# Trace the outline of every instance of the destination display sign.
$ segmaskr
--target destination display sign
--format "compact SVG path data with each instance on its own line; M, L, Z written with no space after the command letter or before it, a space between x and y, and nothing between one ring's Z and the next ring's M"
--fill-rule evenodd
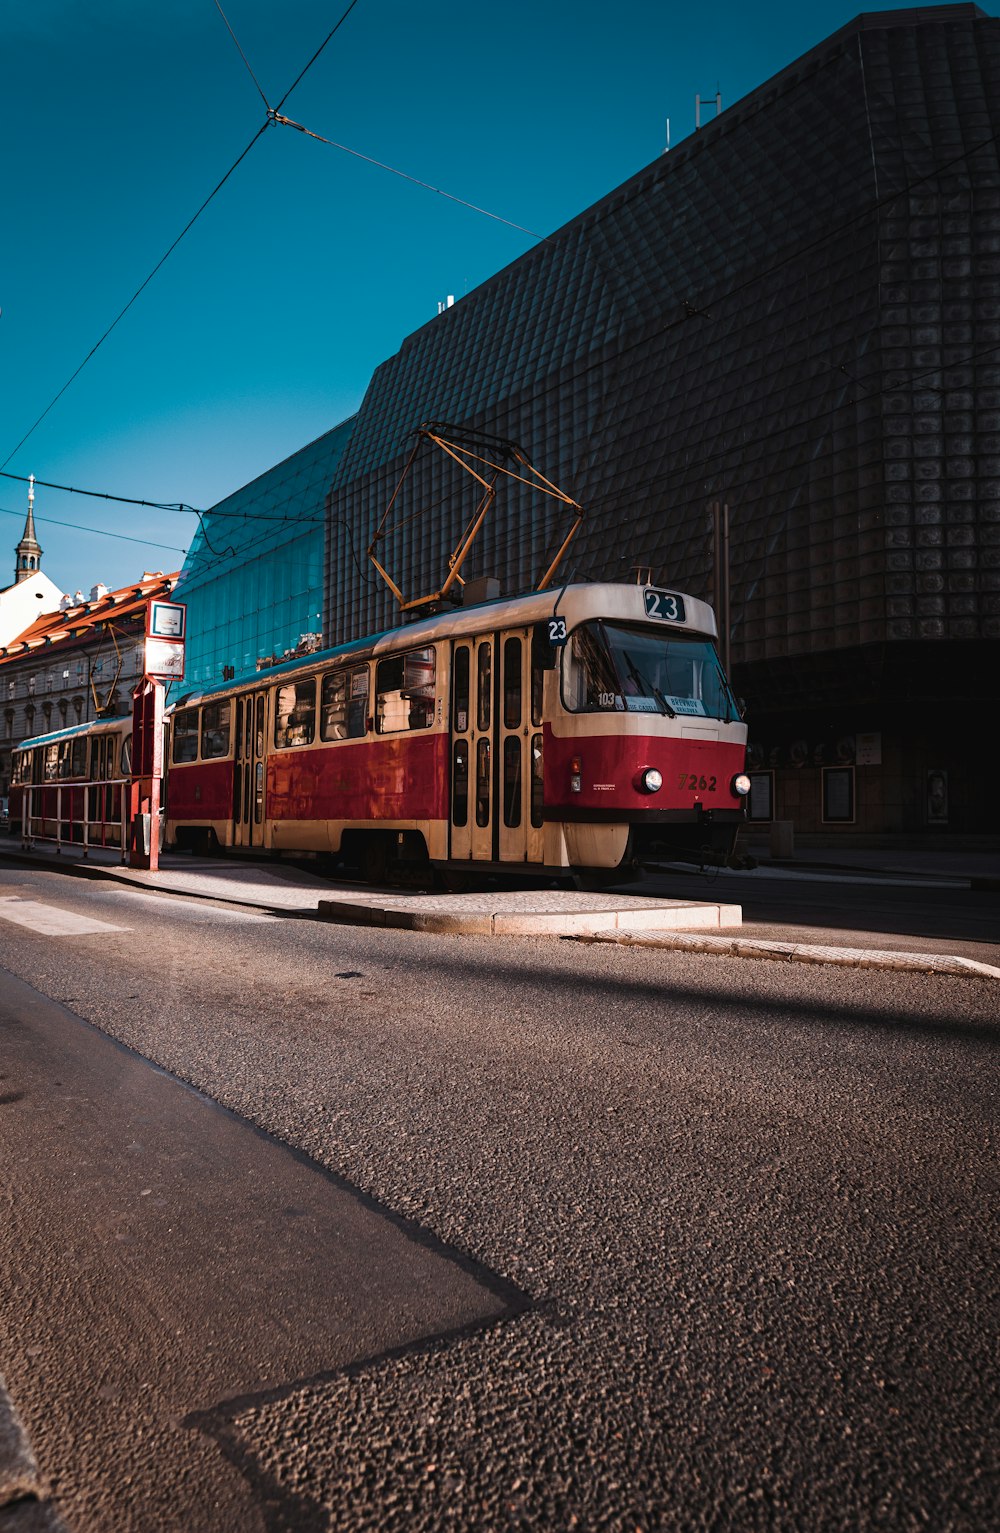
M648 587L643 593L646 616L666 621L681 622L685 621L685 606L683 597L675 593Z

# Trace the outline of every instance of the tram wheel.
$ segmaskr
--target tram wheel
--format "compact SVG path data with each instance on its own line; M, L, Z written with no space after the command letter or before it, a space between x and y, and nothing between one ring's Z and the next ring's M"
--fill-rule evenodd
M372 835L365 840L360 860L360 869L362 877L368 883L378 884L386 881L388 865L388 847L384 837Z
M642 881L645 876L643 869L631 867L621 867L602 869L589 869L573 872L572 883L578 891L593 893L611 892L620 887Z
M464 872L446 869L439 869L436 873L436 882L441 890L446 893L462 893L467 892L470 886L470 875Z

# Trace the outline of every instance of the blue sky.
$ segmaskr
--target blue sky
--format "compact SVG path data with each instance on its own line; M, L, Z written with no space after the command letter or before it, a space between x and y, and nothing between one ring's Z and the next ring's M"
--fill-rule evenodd
M532 238L285 127L271 126L25 444L14 450L262 125L265 106L213 0L4 0L1 27L5 236L0 252L0 460L9 472L125 496L208 507L358 409L372 371L451 294L460 297L532 246ZM648 0L505 0L504 4L360 0L282 110L319 133L545 235L653 160L664 148L667 118L673 144L693 131L696 93L732 104L859 13L856 3L769 1L695 7ZM125 585L147 569L180 567L195 519L38 489L35 512L45 571L64 589ZM329 32L349 0L221 0L267 102L276 105ZM13 579L13 549L23 524L26 487L0 478L0 586Z

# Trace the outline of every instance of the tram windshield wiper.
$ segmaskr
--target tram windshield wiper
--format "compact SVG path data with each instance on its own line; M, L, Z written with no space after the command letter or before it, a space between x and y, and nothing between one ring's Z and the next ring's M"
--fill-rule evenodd
M630 678L640 687L644 689L643 695L650 696L656 701L661 713L672 718L677 716L676 711L670 704L659 688L652 683L649 678L639 671L632 657L628 651L622 650L622 656L627 665Z

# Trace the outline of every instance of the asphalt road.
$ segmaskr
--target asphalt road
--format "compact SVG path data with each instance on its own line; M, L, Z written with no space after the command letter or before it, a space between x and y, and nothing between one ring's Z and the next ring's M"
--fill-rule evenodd
M0 1366L59 1515L78 1533L139 1530L186 1528L203 1486L224 1488L216 1528L989 1529L1000 1523L997 1451L996 983L978 979L809 967L538 939L443 938L280 919L23 870L0 869L0 964L56 1007L6 985L1 1074ZM181 1142L218 1175L188 1178L181 1240L160 1208L141 1283L142 1250L113 1238L145 1230L131 1113L145 1112L162 1087L186 1103ZM357 1214L336 1313L325 1332L303 1283L341 1197ZM305 1243L287 1260L291 1206L260 1172L262 1152L323 1184ZM273 1372L244 1388L238 1365L263 1314L276 1327L305 1314L307 1372L270 1342L261 1349ZM211 1275L259 1197L259 1210L236 1306L215 1302ZM147 1167L184 1166L170 1106L149 1115ZM397 1325L413 1254L436 1259L420 1325ZM357 1242L394 1251L395 1293L378 1289L385 1262L356 1260ZM212 1146L216 1103L233 1113L224 1166ZM56 1112L78 1125L58 1177ZM129 1068L110 1110L108 1049ZM342 1343L353 1325L382 1338L361 1355ZM171 1336L148 1298L162 1281L161 1310L181 1317ZM11 1040L34 1028L32 1069ZM173 1467L176 1503L162 1497L162 1466ZM70 916L108 924L74 935ZM117 1201L117 1226L90 1217ZM179 1298L194 1291L202 1308L188 1314Z

